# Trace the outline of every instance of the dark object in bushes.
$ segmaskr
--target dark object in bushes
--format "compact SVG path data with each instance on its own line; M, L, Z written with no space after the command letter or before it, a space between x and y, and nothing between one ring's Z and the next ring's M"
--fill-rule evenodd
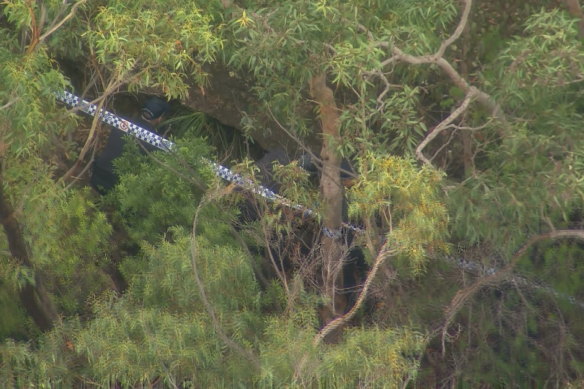
M103 195L114 187L118 181L118 177L114 169L113 161L121 155L123 151L124 139L125 134L121 131L116 129L111 129L106 145L102 152L96 157L92 167L91 186ZM156 129L170 108L170 105L165 101L157 97L150 97L144 104L141 110L140 118L134 122L138 125L148 130L158 133ZM156 150L154 146L141 142L144 149L149 152Z

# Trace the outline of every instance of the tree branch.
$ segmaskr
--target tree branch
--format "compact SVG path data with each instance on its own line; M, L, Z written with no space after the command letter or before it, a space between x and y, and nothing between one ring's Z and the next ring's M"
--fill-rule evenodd
M444 54L447 48L458 39L462 34L468 23L470 13L472 6L472 0L463 0L465 4L463 12L461 18L457 27L453 33L449 38L442 42L440 47L435 54L436 57L443 57Z
M435 53L430 55L414 56L405 53L396 46L392 47L393 56L382 62L382 66L386 66L397 61L408 63L413 65L434 64L438 66L452 81L452 82L466 94L471 90L471 86L461 74L444 57L445 50L460 37L468 22L470 11L472 4L472 0L465 0L465 7L458 25L454 32L449 38L442 42L440 47ZM499 104L488 94L476 88L472 87L474 90L475 97L478 102L491 112L492 115L506 125L507 122L503 111Z
M445 119L437 125L434 129L430 131L424 139L419 145L416 149L416 157L423 162L431 166L431 161L426 158L423 153L423 149L444 130L455 120L467 110L470 104L475 97L477 92L477 89L471 86L465 98L459 107L455 110Z
M57 30L65 23L72 18L73 18L78 8L78 7L87 2L87 0L80 0L77 2L72 6L71 10L68 15L67 15L57 23L52 25L49 29L48 31L41 35L37 42L36 41L37 45L42 42Z
M1 106L0 107L0 111L8 108L12 105L18 101L18 97L12 99L5 104Z
M347 323L355 314L361 306L367 296L368 289L375 278L379 268L385 259L395 254L391 251L390 251L386 244L382 247L374 261L374 263L363 285L363 287L353 307L348 312L325 325L313 339L313 345L316 346L322 342L326 336L336 329Z
M535 236L529 239L523 246L518 249L512 257L508 265L501 270L491 275L482 278L472 285L457 292L446 309L445 312L445 320L442 329L442 351L445 352L445 340L448 328L455 316L470 299L479 291L485 287L493 285L498 283L505 279L511 272L521 258L527 251L531 247L535 244L543 240L552 239L563 239L568 238L584 240L584 230L557 230Z
M371 284L375 278L380 267L385 259L395 254L393 251L389 250L386 243L379 251L374 261L373 266L368 274L361 291L353 307L349 311L326 324L317 334L314 338L312 343L313 347L317 346L333 331L346 324L355 314L361 306L367 296L368 291ZM308 354L304 354L295 370L295 380L298 381L301 376L309 356Z

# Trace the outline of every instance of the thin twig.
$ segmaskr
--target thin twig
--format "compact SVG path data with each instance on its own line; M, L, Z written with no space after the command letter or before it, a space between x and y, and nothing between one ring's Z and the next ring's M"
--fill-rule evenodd
M289 130L284 126L279 121L275 116L271 110L269 106L267 108L270 115L279 128L282 130L302 148L306 152L310 155L316 166L320 170L322 170L322 165L324 164L323 160L313 153L311 149L306 146L302 141ZM357 177L355 173L347 170L340 167L339 170L344 173L354 178Z
M446 142L439 147L429 160L430 160L431 163L445 148L449 146L455 135L457 131L456 130L452 131ZM445 128L445 130L448 129L454 128L454 125L450 125Z
M43 41L47 38L57 30L65 23L69 20L74 16L76 12L78 7L87 2L87 0L80 0L73 5L69 14L65 16L62 20L55 25L53 26L46 32L40 36L37 42L37 45Z

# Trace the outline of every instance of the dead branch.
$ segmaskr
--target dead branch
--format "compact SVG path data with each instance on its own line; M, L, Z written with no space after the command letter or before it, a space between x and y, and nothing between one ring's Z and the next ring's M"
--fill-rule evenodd
M518 262L530 247L541 241L551 239L563 239L568 238L584 240L584 230L557 230L535 236L529 239L522 247L517 250L510 260L508 265L501 270L491 275L482 278L472 285L457 292L445 310L445 320L442 329L442 352L445 353L445 339L447 335L447 331L453 319L463 306L479 291L485 287L494 285L499 283L509 276Z
M464 0L464 9L461 18L457 27L453 33L449 38L442 42L440 47L435 54L436 57L443 57L446 50L452 43L459 39L467 25L470 13L472 6L472 0Z
M379 251L372 267L363 285L363 287L353 307L345 314L336 318L325 325L315 336L312 343L313 347L317 347L326 337L329 334L336 329L346 324L355 314L364 302L371 284L375 278L380 267L385 259L395 254L394 251L389 249L386 243ZM308 361L309 355L305 353L300 360L295 370L295 380L298 381L301 376L305 366Z
M475 97L477 93L477 89L474 87L470 87L469 90L460 106L456 109L445 119L437 125L434 129L430 131L424 139L418 146L416 149L416 157L423 162L431 166L431 161L426 158L423 153L423 149L444 130L455 120L463 114L468 108L470 104Z
M396 62L405 62L413 65L434 64L438 66L452 81L457 87L467 94L474 88L475 99L483 106L490 111L493 116L505 124L506 124L506 119L502 109L498 103L488 94L480 90L471 86L461 74L444 57L445 50L460 37L467 25L472 4L472 0L465 0L465 7L458 25L453 34L441 44L439 49L435 53L430 55L414 56L405 53L395 46L392 49L393 56L380 63L383 67Z
M36 43L37 45L42 42L61 27L65 23L72 18L73 18L78 8L83 4L87 2L87 0L80 0L75 3L72 7L70 12L62 19L58 22L53 24L49 27L48 31L41 35Z
M363 285L363 287L354 306L345 314L331 321L322 328L313 340L313 345L316 346L321 343L324 338L330 333L341 326L347 323L351 319L361 306L367 296L367 293L372 282L375 278L379 268L385 259L393 255L395 253L388 248L386 244L381 248L367 277Z

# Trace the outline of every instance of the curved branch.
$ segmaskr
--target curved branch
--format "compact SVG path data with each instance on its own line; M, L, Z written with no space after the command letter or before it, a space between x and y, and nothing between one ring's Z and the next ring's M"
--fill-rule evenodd
M392 51L394 54L391 61L399 61L408 63L414 65L431 64L435 64L440 67L458 88L462 89L465 93L469 93L471 86L450 63L450 62L441 57L436 57L435 55L413 56L405 53L397 47L393 47ZM475 87L476 100L482 105L490 111L492 115L503 123L507 122L503 111L499 104L488 94L476 88Z
M472 6L472 0L464 0L465 6L461 18L457 27L453 33L449 38L442 42L440 47L435 54L436 57L442 57L448 47L458 39L462 34L468 23L470 13Z
M1 111L8 108L12 105L17 102L19 98L17 97L12 99L5 104L1 106L0 107L0 111Z
M472 87L464 77L453 67L451 63L444 58L444 54L446 49L459 38L467 25L472 5L472 0L465 0L465 7L457 28L449 38L442 42L440 47L435 53L430 55L414 56L405 53L397 47L392 48L393 56L380 63L383 67L398 61L408 63L413 65L434 64L438 66L452 81L452 82L466 94L470 93L472 88L474 88L475 97L478 102L491 112L492 116L499 120L506 125L507 122L503 111L499 104L488 94L476 88Z
M501 270L489 276L480 279L472 285L462 290L458 291L445 311L445 321L442 328L442 344L443 354L445 351L445 339L448 328L455 316L466 303L479 291L485 287L499 283L508 276L521 258L531 246L543 240L552 239L559 239L570 238L584 240L584 230L557 230L535 236L531 238L520 248L516 251L508 265Z
M315 336L312 343L313 347L318 346L331 332L345 324L352 318L361 306L367 296L367 294L373 280L374 280L381 265L385 259L395 254L393 251L389 250L386 243L379 251L372 267L365 281L362 289L356 302L352 308L345 314L336 318L325 325ZM294 380L298 381L301 376L309 357L308 353L303 355L295 369Z
M352 318L361 306L367 296L368 289L375 278L380 266L386 258L390 257L394 253L387 248L386 244L381 249L375 259L373 266L368 275L365 281L362 289L355 304L348 312L326 324L318 333L313 340L313 345L316 346L330 333L346 323Z
M423 149L455 120L467 110L470 104L475 97L477 93L477 89L474 87L470 87L468 92L465 98L459 107L455 110L445 119L441 122L432 130L430 132L418 146L415 152L418 159L427 164L431 166L431 161L426 158L423 153Z
M74 4L71 9L71 10L68 15L67 15L57 23L49 28L49 30L40 36L40 38L36 41L37 45L42 42L57 30L65 23L72 18L75 14L78 8L78 7L87 2L87 0L80 0Z

